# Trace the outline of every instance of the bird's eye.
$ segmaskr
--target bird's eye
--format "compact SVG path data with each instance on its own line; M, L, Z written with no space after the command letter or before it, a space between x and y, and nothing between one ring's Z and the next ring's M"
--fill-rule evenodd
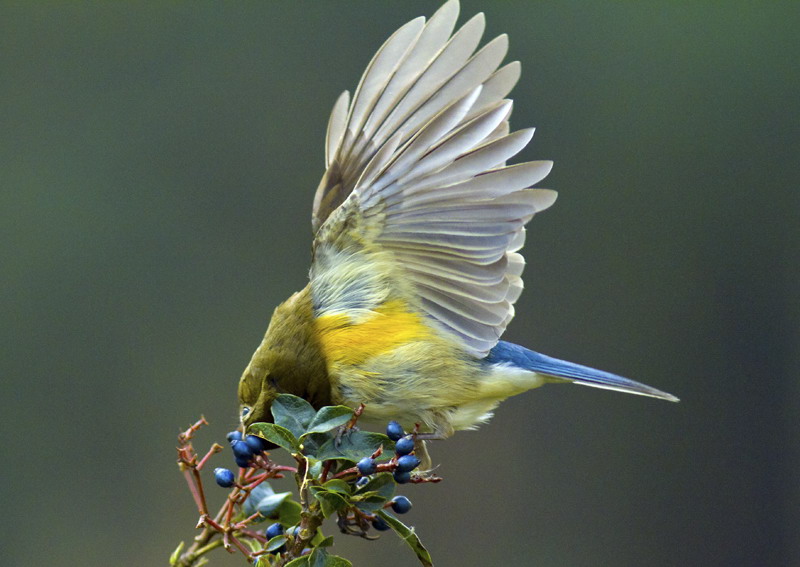
M251 408L245 406L245 407L242 408L241 413L241 417L243 418L247 416L250 413L251 409Z

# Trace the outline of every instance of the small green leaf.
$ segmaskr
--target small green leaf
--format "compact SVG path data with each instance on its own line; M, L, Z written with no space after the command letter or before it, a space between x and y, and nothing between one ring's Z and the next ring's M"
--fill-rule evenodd
M303 556L293 560L287 563L285 567L310 567L309 558L311 556Z
M316 412L312 406L305 400L299 397L288 394L281 394L276 397L271 406L271 411L273 415L274 423L288 429L297 439L305 433L308 425L314 419Z
M309 433L302 436L302 451L305 456L315 458L319 448L332 438L332 435L328 433Z
M352 563L341 557L328 554L327 549L316 547L308 557L309 560L308 567L352 567ZM291 563L286 566L289 567Z
M266 552L273 552L282 547L286 543L287 539L286 535L278 535L269 540L265 548Z
M339 511L346 509L350 505L348 499L336 492L330 492L318 487L312 487L311 491L314 497L319 501L323 515L327 518Z
M308 476L314 478L318 478L322 471L323 465L322 461L319 461L313 458L307 458L308 464Z
M392 496L396 486L391 473L383 472L375 475L363 486L358 488L356 494L371 492L378 492L388 498Z
M414 529L407 526L390 514L383 510L379 510L375 513L386 521L386 522L413 550L424 567L433 567L432 559L428 551L422 544Z
M307 427L306 433L324 433L346 424L352 419L353 414L353 410L345 406L326 406L319 410Z
M256 512L258 502L264 498L276 494L268 482L263 482L251 491L244 503L243 512L247 518Z
M351 501L360 509L364 511L371 512L381 509L386 502L393 496L396 486L391 473L385 472L379 474L374 477L365 485L357 490L355 494L351 497Z
M245 502L243 510L246 516L250 516L257 511L263 518L276 517L285 500L293 494L290 492L276 493L266 481L255 488L250 494Z
M278 521L284 526L291 526L299 524L301 521L301 517L302 507L299 503L292 499L285 499L282 503L278 511Z
M336 459L344 459L356 462L365 457L369 456L377 450L377 448L385 444L385 449L390 446L391 442L385 435L370 432L354 431L352 433L343 436L338 440L332 439L322 445L317 453L316 457L321 460Z
M291 431L282 426L270 423L253 423L248 430L248 434L254 434L276 444L292 453L300 452L300 443Z
M317 547L323 548L330 547L334 544L334 538L333 536L329 536L323 538L318 542L314 544L316 548ZM314 543L313 540L312 543Z
M320 546L320 543L328 539L333 539L332 537L326 538L322 532L321 527L318 527L316 532L315 532L314 536L309 543L309 547L316 547ZM322 546L325 547L327 546Z
M182 541L180 543L171 555L169 559L170 565L175 565L179 559L180 556L186 544Z
M278 493L260 500L256 506L257 510L262 517L269 518L275 516L285 499L291 496L291 492L286 492L284 493Z
M329 491L334 492L342 493L347 495L351 494L352 489L352 485L341 479L332 479L323 484L323 488Z
M384 504L389 500L376 492L370 492L365 494L353 497L352 501L359 509L365 512L373 512L384 507Z

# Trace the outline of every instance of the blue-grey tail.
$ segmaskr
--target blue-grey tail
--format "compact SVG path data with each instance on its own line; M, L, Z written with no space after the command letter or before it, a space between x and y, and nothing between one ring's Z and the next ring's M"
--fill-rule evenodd
M492 364L502 363L533 371L546 376L557 378L588 386L657 398L675 402L680 401L677 397L641 383L604 371L550 357L506 341L499 341L483 361Z

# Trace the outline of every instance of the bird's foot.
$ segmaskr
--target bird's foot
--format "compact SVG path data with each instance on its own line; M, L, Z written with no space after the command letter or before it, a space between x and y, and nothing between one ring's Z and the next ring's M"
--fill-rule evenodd
M355 513L349 514L340 514L337 520L337 524L340 530L343 534L361 537L365 539L372 540L378 539L378 535L370 535L367 530L369 529L369 521L366 516L357 511Z
M334 438L334 444L337 449L341 446L344 440L349 438L354 432L359 431L359 429L356 425L345 424L337 428L336 434Z

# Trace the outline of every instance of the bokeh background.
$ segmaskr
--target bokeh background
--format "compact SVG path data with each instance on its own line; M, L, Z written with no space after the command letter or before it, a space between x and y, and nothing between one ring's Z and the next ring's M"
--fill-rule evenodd
M527 287L506 337L549 354L619 372L682 397L680 405L577 387L551 386L507 401L490 424L434 447L444 484L403 489L415 504L406 519L415 525L439 565L708 566L800 564L800 388L799 384L800 136L800 11L794 2L501 2L464 0L461 21L482 9L488 16L487 38L510 33L510 59L523 61L523 78L515 90L514 127L537 126L535 140L519 159L553 159L556 167L543 185L561 191L558 204L529 225ZM175 434L203 413L211 422L200 444L221 440L236 421L235 382L259 341L274 305L305 284L309 258L311 198L322 172L324 129L338 92L353 88L376 47L402 22L436 10L436 1L336 2L3 3L0 12L0 275L2 290L0 565L162 565L179 540L192 537L196 514L175 462ZM334 550L361 565L415 565L412 553L390 534L377 543L341 537ZM219 553L212 565L244 565L242 558Z

